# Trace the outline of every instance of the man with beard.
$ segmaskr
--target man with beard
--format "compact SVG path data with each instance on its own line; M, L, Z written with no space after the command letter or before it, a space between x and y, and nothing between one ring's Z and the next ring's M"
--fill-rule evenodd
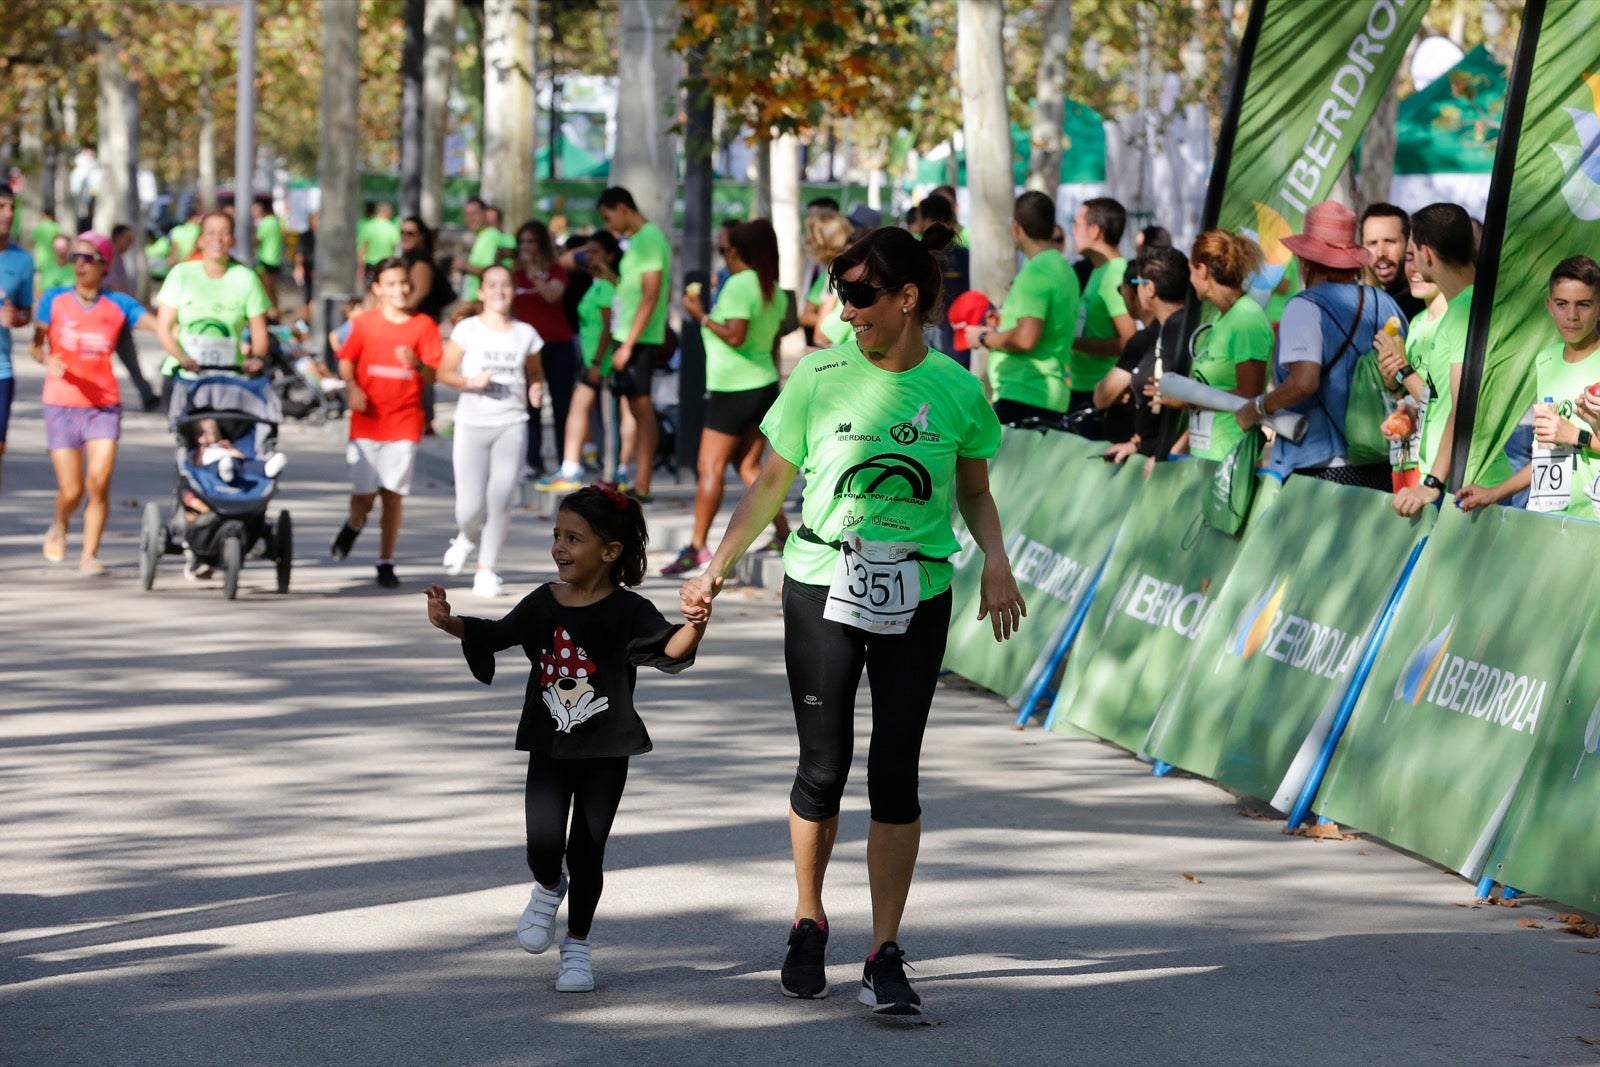
M1411 236L1411 220L1407 213L1393 204L1378 202L1368 206L1360 216L1360 232L1362 245L1373 257L1368 273L1373 283L1394 298L1408 322L1424 309L1424 303L1412 295L1405 267L1406 250Z

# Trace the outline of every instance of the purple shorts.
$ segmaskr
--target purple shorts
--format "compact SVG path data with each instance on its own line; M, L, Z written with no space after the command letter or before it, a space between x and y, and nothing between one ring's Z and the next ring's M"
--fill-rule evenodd
M120 434L121 406L99 407L81 407L43 404L43 415L48 449L52 451L61 449L82 450L87 441L99 439L119 440Z

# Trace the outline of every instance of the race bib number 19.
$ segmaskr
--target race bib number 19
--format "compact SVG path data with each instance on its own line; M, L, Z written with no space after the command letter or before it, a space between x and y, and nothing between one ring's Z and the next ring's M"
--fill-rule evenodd
M1575 474L1575 452L1566 446L1547 448L1536 443L1532 455L1532 471L1527 510L1539 512L1557 512L1565 510L1571 504Z
M920 594L918 563L909 558L918 548L917 544L904 542L873 542L854 537L847 539L841 547L823 617L875 633L896 634L905 632L918 605Z
M189 335L183 338L183 350L203 368L232 370L237 368L239 360L239 342L231 337Z

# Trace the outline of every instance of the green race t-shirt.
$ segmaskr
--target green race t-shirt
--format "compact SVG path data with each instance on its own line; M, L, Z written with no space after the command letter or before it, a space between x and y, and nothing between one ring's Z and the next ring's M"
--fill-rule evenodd
M473 267L486 268L498 263L505 234L497 228L487 226L476 234L467 258L468 264ZM462 299L468 301L477 299L480 286L480 277L469 273L464 276L462 291Z
M53 251L46 260L39 265L40 289L41 294L52 288L63 286L75 286L75 275L73 263L56 264Z
M41 217L32 227L31 234L34 260L42 273L46 265L54 262L54 258L52 245L55 238L61 232L59 225L55 220ZM68 284L73 284L70 280Z
M157 295L156 303L173 307L177 313L178 342L185 352L204 366L217 362L202 357L203 351L220 351L224 339L231 342L237 365L244 361L239 346L248 318L265 314L270 305L263 285L254 270L239 264L230 264L222 276L214 279L207 276L202 261L188 261L174 265ZM162 375L170 375L178 369L178 362L168 355L161 368Z
M1413 353L1408 339L1407 357L1428 384L1430 398L1425 411L1420 456L1423 472L1430 472L1442 442L1445 427L1452 405L1450 382L1450 367L1463 364L1470 310L1474 286L1469 286L1448 302L1446 310L1437 323L1425 353ZM1418 355L1426 357L1419 362Z
M739 319L747 320L748 328L744 343L735 349L702 324L701 332L706 354L706 388L714 392L736 392L761 388L778 381L778 371L772 356L772 347L783 318L783 292L775 288L772 300L763 300L758 276L754 270L747 269L731 276L719 291L709 319L718 323Z
M800 469L808 486L802 506L803 524L827 545L798 536L789 537L784 550L785 574L798 583L830 585L838 552L830 546L849 532L871 541L913 542L928 556L943 560L959 549L951 523L957 457L990 459L999 447L1000 425L976 378L949 357L931 350L920 364L904 372L883 371L852 345L821 350L802 359L760 426L776 453ZM942 562L919 564L921 596L926 599L948 589L953 567Z
M281 264L283 252L282 229L280 222L275 214L267 214L257 222L255 228L258 262L265 267L274 267Z
M1113 319L1128 313L1119 288L1125 276L1128 261L1117 257L1094 268L1083 290L1077 336L1088 339L1103 339L1116 337ZM1074 350L1071 356L1071 389L1078 391L1091 390L1117 363L1118 355L1093 355Z
M172 258L175 263L187 260L193 252L201 231L201 224L185 222L174 226L168 234L172 244Z
M1429 308L1427 306L1411 320L1404 339L1407 361L1415 367L1425 365L1430 356L1432 343L1442 316L1433 316ZM1424 448L1424 435L1427 425L1426 412L1429 404L1425 400L1421 406L1422 416L1420 425L1415 437L1414 459L1404 459L1395 466L1397 470L1417 469L1427 471L1422 459Z
M1556 342L1539 351L1535 357L1535 402L1543 402L1547 397L1553 400L1558 415L1572 422L1580 429L1588 429L1587 423L1574 414L1574 402L1590 385L1600 381L1600 348L1575 364L1563 359L1564 343ZM1600 461L1586 450L1575 452L1575 475L1571 482L1571 502L1559 514L1592 520L1600 516L1593 494L1599 494Z
M1194 361L1190 375L1196 380L1227 391L1237 388L1237 365L1249 361L1267 362L1271 360L1275 336L1264 309L1252 298L1246 295L1236 300L1215 322L1207 337L1205 349ZM1195 410L1191 414L1191 454L1200 459L1223 460L1244 435L1233 416Z
M611 308L615 298L615 285L607 280L596 278L585 293L578 306L580 356L585 367L594 367L596 351L604 333L603 313ZM612 346L610 336L605 336L605 349L600 362L600 374L607 377L612 371L610 356Z
M364 245L364 255L363 262L368 265L375 264L395 255L400 242L399 226L391 219L372 217L361 220L358 224L357 233L358 243Z
M630 239L620 264L616 306L612 324L613 338L620 342L627 339L642 298L642 275L657 270L661 275L661 284L655 308L639 341L645 344L660 344L665 338L671 258L670 244L661 229L652 222L646 222Z
M994 397L1022 403L1056 412L1066 411L1069 405L1068 366L1075 358L1071 350L1079 315L1079 290L1071 267L1057 250L1047 248L1031 257L1017 275L1001 309L1000 330L1011 330L1023 317L1042 320L1041 335L1033 348L1023 353L994 349L989 361L989 378Z

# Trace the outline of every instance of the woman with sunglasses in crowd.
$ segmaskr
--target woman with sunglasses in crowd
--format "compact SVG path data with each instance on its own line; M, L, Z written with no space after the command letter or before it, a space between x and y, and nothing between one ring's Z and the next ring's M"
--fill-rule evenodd
M684 585L681 595L686 617L699 622L740 558L779 510L797 474L805 472L803 524L786 542L783 601L786 664L801 756L790 796L789 824L798 896L779 985L787 996L809 1000L827 995L824 953L830 933L822 892L853 747L854 701L863 667L871 684L873 729L868 758L869 827L867 853L873 929L859 999L878 1015L920 1015L920 998L908 981L898 937L921 836L917 765L951 617L951 556L959 549L950 517L956 504L983 558L979 617L991 617L995 640L1008 639L1026 612L1006 555L986 462L998 449L1001 427L976 378L924 342L924 328L941 312L942 254L956 234L937 223L917 238L898 227L872 230L833 261L829 270L857 342L806 355L760 426L773 448L757 479L740 502L704 574Z
M566 315L563 297L570 278L558 259L548 226L537 220L529 220L516 233L516 259L513 272L514 288L513 314L516 319L532 326L544 342L542 357L552 411L554 451L560 453L579 365L573 329ZM535 480L544 477L542 411L530 405L526 454L527 473Z
M697 292L687 293L682 304L686 315L700 324L706 355L706 391L705 421L699 449L695 518L690 544L660 573L669 577L700 571L712 558L707 542L711 524L722 503L724 470L731 463L746 486L752 485L760 471L766 443L759 425L780 392L775 344L783 321L787 297L778 287L778 243L771 221L761 218L732 228L724 256L731 272L708 315ZM790 530L781 510L774 517L775 537L766 550L781 551Z
M122 331L136 327L155 333L153 319L144 315L144 307L127 294L102 291L101 284L114 252L110 239L91 230L78 236L72 252L74 284L47 290L41 298L31 350L33 358L48 369L43 389L43 414L48 449L58 485L54 517L43 542L43 554L52 564L65 560L70 522L87 492L79 571L97 577L107 572L97 555L109 512L109 490L120 435L121 397L112 362Z

